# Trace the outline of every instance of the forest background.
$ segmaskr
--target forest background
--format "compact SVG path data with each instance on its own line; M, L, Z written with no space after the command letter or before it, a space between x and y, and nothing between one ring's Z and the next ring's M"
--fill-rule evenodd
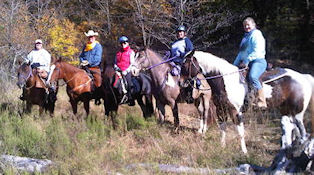
M100 33L98 40L104 46L104 62L111 62L119 46L117 40L122 35L128 36L133 46L147 46L163 53L176 38L175 30L180 23L186 26L188 35L194 43L196 49L211 52L232 62L236 56L243 32L242 21L247 16L252 16L256 21L258 28L262 31L267 43L267 59L276 63L294 61L300 65L304 62L313 63L314 42L313 27L314 22L313 5L309 0L157 0L134 0L130 1L124 0L0 0L0 65L1 72L8 72L15 73L15 69L18 65L18 61L23 59L33 48L35 39L44 39L44 47L56 58L61 57L73 63L78 63L78 57L82 47L87 41L84 33L90 29L94 30Z

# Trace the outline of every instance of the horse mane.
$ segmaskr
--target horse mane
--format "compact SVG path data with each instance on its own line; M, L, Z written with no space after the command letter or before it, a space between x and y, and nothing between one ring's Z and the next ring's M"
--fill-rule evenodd
M65 61L64 61L60 58L56 60L55 63L60 63L68 68L72 69L73 71L74 72L78 72L83 71L85 70L81 69L80 68L73 65Z
M200 63L205 63L200 65L203 71L209 72L213 72L214 71L219 73L224 74L232 72L238 71L238 68L224 59L216 56L210 53L201 51L195 51L194 56L197 60ZM204 65L205 65L207 66L205 67Z

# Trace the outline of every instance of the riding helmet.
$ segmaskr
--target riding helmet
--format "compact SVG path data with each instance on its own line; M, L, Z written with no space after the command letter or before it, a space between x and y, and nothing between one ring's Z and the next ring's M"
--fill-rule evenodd
M180 25L177 29L176 31L179 32L180 31L184 31L185 32L186 31L186 27L184 25Z
M128 38L125 36L123 36L119 38L119 42L121 43L126 42L128 42Z

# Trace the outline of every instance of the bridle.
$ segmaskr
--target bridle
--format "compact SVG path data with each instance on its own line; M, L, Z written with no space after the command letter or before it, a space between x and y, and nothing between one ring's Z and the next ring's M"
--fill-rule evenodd
M24 82L23 86L25 89L29 89L35 86L35 84L32 85L28 87L26 87L26 83L29 78L33 76L32 69L30 65L28 65L29 71L27 75L28 76L24 76L24 74L21 75L20 73L19 76L20 77L24 80L25 84Z

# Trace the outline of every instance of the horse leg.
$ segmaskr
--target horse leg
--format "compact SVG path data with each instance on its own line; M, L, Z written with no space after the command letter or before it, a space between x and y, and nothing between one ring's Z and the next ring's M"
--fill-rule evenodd
M178 108L176 101L172 109L172 112L174 117L174 121L175 131L178 131L179 127L179 123Z
M221 120L220 118L219 120L219 126L221 133L221 143L222 147L225 147L226 143L225 141L226 135L226 122Z
M307 139L307 135L304 125L303 121L304 111L302 111L302 112L298 114L295 116L296 122L296 124L300 132L302 141L308 140Z
M291 145L292 143L292 132L295 127L295 126L292 121L290 117L286 116L282 116L281 120L282 134L283 132L282 137L282 144L281 146L283 149Z
M146 109L146 113L147 117L151 117L154 112L153 104L152 99L152 95L145 95L145 101Z
M161 124L163 124L165 120L165 104L163 104L158 100L157 99L156 103L158 111L158 122Z
M26 113L31 113L32 103L28 101L26 101L26 110L25 108Z
M237 116L239 123L237 126L238 133L241 139L240 141L241 143L241 148L244 154L245 153L246 155L247 151L246 145L245 141L244 136L245 131L244 127L243 118L242 112L240 112L235 116Z
M84 108L86 112L86 118L87 118L89 114L90 105L89 101L90 102L89 100L84 100Z
M202 99L196 99L194 103L194 104L197 108L200 116L199 119L200 117L200 128L198 129L198 133L202 134L203 133L204 117L203 119L204 115L204 107Z
M142 98L142 96L140 96L136 98L137 101L142 111L143 116L146 120L147 116L147 111L145 110L147 110Z

